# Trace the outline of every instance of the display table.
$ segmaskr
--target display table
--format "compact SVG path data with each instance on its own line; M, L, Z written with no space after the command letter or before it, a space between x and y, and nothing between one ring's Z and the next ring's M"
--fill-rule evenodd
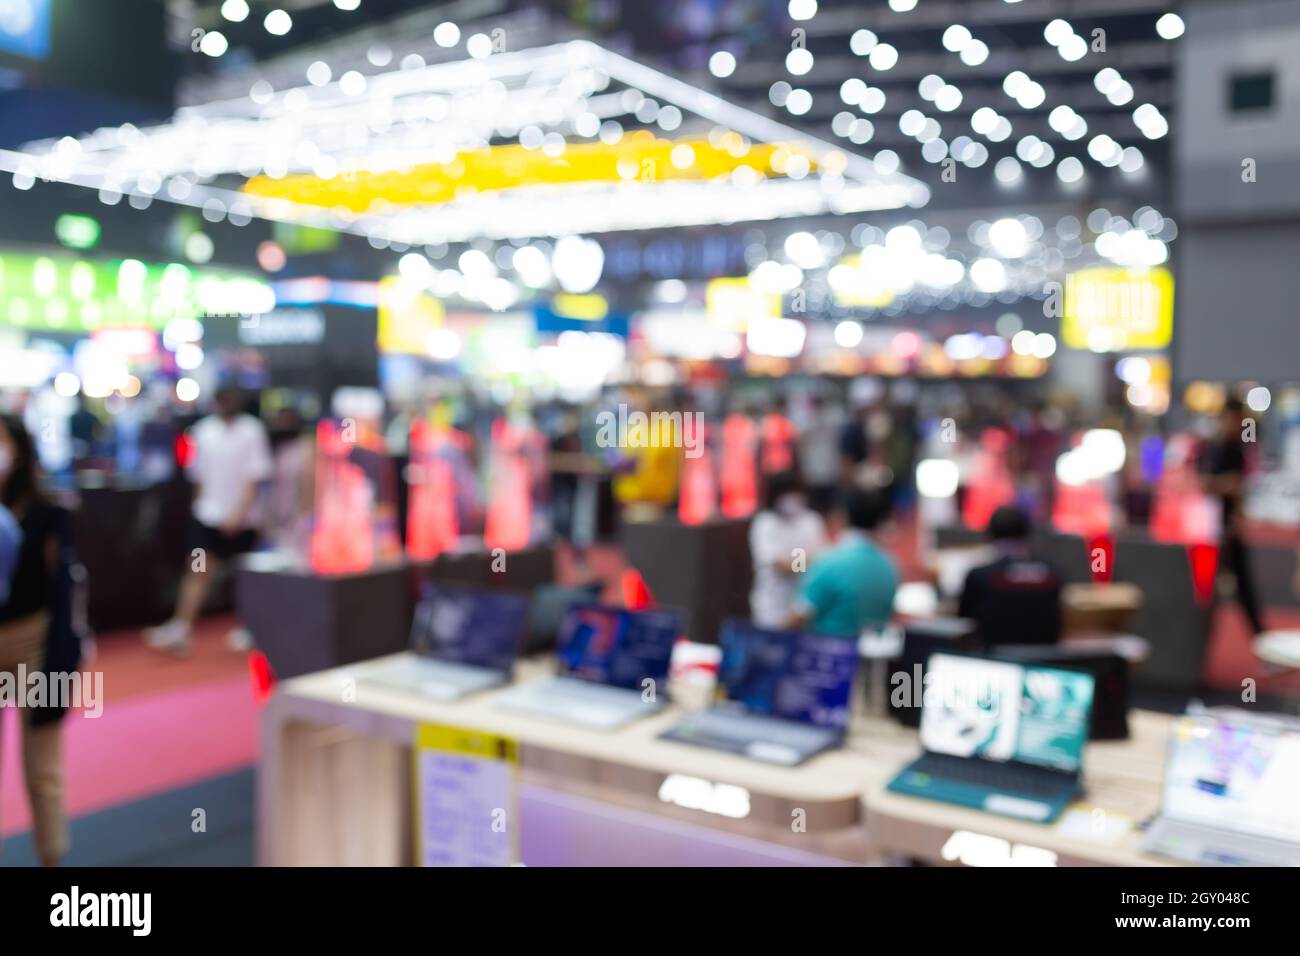
M749 595L753 579L753 569L748 540L749 519L716 518L697 525L686 525L673 517L645 522L627 521L622 525L620 543L628 564L639 570L659 606L684 611L685 634L692 640L701 643L716 643L723 622L728 618L748 619L750 613Z
M262 754L258 779L258 859L262 865L405 865L413 859L411 748L419 723L442 724L512 738L520 746L519 824L522 862L531 865L788 865L860 863L867 855L860 796L868 776L860 757L846 750L825 754L799 769L770 767L746 759L655 739L682 715L672 709L614 732L590 731L495 709L491 692L453 703L441 703L364 682L365 669L387 664L377 661L297 678L280 684L262 716ZM745 788L750 810L740 819L678 806L659 798L665 781L673 774ZM547 666L527 661L519 668L521 680L543 676Z
M1140 853L1142 834L1136 826L1159 812L1161 787L1171 717L1146 711L1130 711L1130 740L1088 743L1085 755L1084 772L1085 794L1052 825L1030 823L939 802L889 792L886 787L898 767L919 753L915 736L882 765L866 791L870 840L874 852L895 854L933 864L974 862L978 865L995 865L999 852L1057 865L1162 866L1172 862ZM1077 808L1083 817L1070 816Z
M409 565L399 562L352 573L323 574L301 567L298 562L271 552L245 557L237 571L235 580L236 608L242 624L252 633L255 646L264 653L276 676L282 679L396 652L408 647L412 612Z
M514 739L519 749L518 829L521 861L530 865L836 865L884 861L891 853L940 863L943 848L958 829L1009 840L1054 852L1058 863L1155 864L1135 851L1140 836L1132 829L1116 843L1075 839L1055 826L1041 826L885 792L887 781L920 751L915 733L889 720L860 716L846 748L822 754L799 768L774 767L722 753L655 739L682 716L676 708L613 732L590 731L497 710L491 692L444 704L365 682L366 669L387 666L389 658L300 677L280 684L262 717L262 755L258 779L258 858L263 865L408 865L413 859L412 745L420 724L451 726ZM1132 740L1090 744L1085 760L1089 791L1085 800L1136 824L1158 810L1168 717L1134 711ZM748 809L738 817L681 805L665 797L669 779L745 790ZM520 665L520 680L537 679L550 668L532 661Z

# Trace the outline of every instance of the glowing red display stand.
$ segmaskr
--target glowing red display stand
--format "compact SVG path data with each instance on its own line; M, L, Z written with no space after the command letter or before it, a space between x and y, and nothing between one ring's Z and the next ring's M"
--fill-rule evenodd
M698 454L684 454L682 466L679 499L679 518L684 524L697 525L712 519L718 513L718 483L715 477L713 457L703 433L687 437L683 442L684 448L697 450ZM693 420L689 418L683 424L683 429L692 429L696 427Z
M774 412L765 415L762 421L761 432L762 437L761 468L764 476L793 470L795 466L794 443L797 436L797 431L793 423L783 415Z
M758 447L758 430L753 421L746 416L736 413L728 416L724 419L720 468L721 510L726 517L739 518L749 516L757 509L758 497L756 459Z
M984 530L996 509L1015 502L1015 487L1005 460L1010 438L1007 433L999 429L987 429L981 436L979 450L976 455L966 493L963 509L963 520L966 526L974 530Z
M430 560L455 547L460 535L456 506L456 484L453 464L447 453L460 442L461 436L449 428L418 420L412 426L409 449L408 480L409 484L406 545L408 555L415 560Z
M532 507L530 473L526 456L527 444L532 438L529 429L512 425L503 417L493 422L488 502L484 539L488 549L523 550L530 541Z
M374 506L374 488L366 479L363 469L351 460L356 438L345 435L344 429L334 422L322 419L317 428L314 520L310 541L310 563L313 570L323 574L356 572L371 568L375 556L372 517Z

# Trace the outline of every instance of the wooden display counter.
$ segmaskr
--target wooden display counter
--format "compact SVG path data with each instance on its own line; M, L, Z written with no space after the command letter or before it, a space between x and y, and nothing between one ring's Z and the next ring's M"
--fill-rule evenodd
M1138 826L1158 813L1171 717L1147 711L1130 711L1130 740L1088 743L1084 756L1084 796L1053 824L1037 824L887 791L886 787L896 768L917 755L919 745L913 737L909 747L898 753L895 766L875 778L866 791L871 846L877 854L893 854L932 864L972 863L995 866L998 853L1044 865L1164 866L1171 862L1139 852L1142 834Z
M527 865L829 865L879 863L901 856L940 863L954 832L966 831L1046 850L1061 864L1155 864L1137 853L1137 824L1157 811L1168 718L1143 712L1133 713L1134 738L1124 742L1089 744L1085 758L1086 814L1094 804L1133 824L1115 840L1072 837L1058 825L1044 827L884 791L889 779L920 752L916 734L889 720L859 716L847 747L820 755L798 769L769 766L749 759L656 739L683 714L677 707L614 732L592 731L497 710L491 692L446 704L365 682L365 672L390 658L304 676L282 683L263 714L258 793L258 858L270 865L409 865L413 858L412 748L418 725L439 724L510 738L519 743L519 857ZM720 786L744 795L740 811L679 806L669 780L706 791ZM519 680L537 679L550 668L532 660L519 666Z

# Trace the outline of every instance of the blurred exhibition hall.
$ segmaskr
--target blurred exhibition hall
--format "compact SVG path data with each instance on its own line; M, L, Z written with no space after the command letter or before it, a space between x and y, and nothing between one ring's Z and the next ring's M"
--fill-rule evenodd
M1300 865L1300 3L1283 0L0 0L0 865L687 866Z

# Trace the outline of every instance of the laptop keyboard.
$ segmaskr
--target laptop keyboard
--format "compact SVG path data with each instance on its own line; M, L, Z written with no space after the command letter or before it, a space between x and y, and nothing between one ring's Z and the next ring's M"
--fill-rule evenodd
M664 738L730 753L739 754L768 763L786 766L795 766L812 755L836 743L838 735L832 730L758 715L747 715L715 710L692 715L664 734Z
M1253 835L1217 830L1162 818L1153 827L1144 845L1144 850L1186 861L1211 865L1244 866L1256 865L1279 866L1300 866L1300 846L1282 843Z
M1060 793L1062 785L1062 775L1045 770L1018 764L1005 764L927 752L908 769L913 772L994 790L1002 790L1050 798Z

